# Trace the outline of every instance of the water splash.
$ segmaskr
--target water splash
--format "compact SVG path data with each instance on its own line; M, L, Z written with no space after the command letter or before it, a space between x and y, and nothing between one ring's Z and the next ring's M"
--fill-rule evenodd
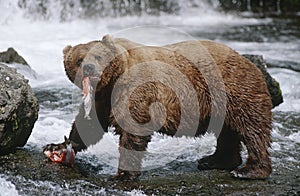
M3 196L15 196L19 195L17 190L16 189L15 185L8 181L0 175L0 195Z

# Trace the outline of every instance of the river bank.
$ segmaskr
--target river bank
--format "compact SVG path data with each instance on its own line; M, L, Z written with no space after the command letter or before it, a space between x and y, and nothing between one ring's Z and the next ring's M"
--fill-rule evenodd
M5 156L0 157L0 173L5 174L7 180L13 180L20 195L38 195L42 192L47 195L51 193L53 195L66 195L70 194L75 195L132 195L135 193L149 195L248 195L300 195L300 174L295 172L292 168L287 169L283 164L275 165L273 173L269 179L265 180L238 180L231 177L228 172L215 170L209 171L198 171L196 162L191 162L171 163L182 169L162 173L158 170L145 172L138 182L123 182L109 181L110 175L97 175L98 168L86 164L84 160L77 160L75 168L71 168L49 162L40 151L33 151L29 149L20 149L15 152ZM299 163L293 166L299 169L300 165ZM188 168L189 172L182 172Z

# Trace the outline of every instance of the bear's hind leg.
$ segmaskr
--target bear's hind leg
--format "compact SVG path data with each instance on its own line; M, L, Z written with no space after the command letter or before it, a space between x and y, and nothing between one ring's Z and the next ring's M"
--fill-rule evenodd
M240 156L241 146L240 139L237 133L229 128L225 126L224 126L217 140L217 147L215 153L199 160L198 161L198 169L202 170L217 169L232 170L238 167L242 162L241 155Z
M271 140L270 135L270 131L264 132L257 132L252 130L250 131L248 130L244 136L242 138L243 143L246 145L248 153L248 157L246 163L243 167L236 169L235 170L231 172L232 176L243 179L263 179L268 178L272 171L271 161L269 155L268 149L270 146Z

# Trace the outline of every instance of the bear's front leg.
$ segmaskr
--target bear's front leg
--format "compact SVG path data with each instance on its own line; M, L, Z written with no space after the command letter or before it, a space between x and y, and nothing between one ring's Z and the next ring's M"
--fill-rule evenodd
M85 150L88 146L96 143L101 139L104 132L102 127L100 125L94 107L92 108L91 113L91 119L88 119L84 118L84 108L83 104L82 104L74 122L73 121L71 132L70 130L69 138L65 137L65 141L61 143L55 144L49 144L45 146L43 150L44 154L48 157L50 157L53 153L67 150L67 145L71 143L72 149L76 153L80 151Z
M122 131L120 135L120 139L119 148L120 156L118 170L116 175L113 179L115 180L128 181L136 180L141 174L142 167L141 163L144 156L145 155L148 142L151 140L151 136L138 136Z
M199 160L198 159L199 166L198 164L198 169L202 170L217 169L229 170L230 171L237 168L242 162L242 159L240 153L241 149L241 145L239 136L237 132L231 129L225 125L222 130L217 140L217 147L215 153Z

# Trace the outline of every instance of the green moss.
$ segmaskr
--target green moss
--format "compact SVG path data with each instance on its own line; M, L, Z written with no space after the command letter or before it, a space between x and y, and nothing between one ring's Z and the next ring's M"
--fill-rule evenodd
M282 96L282 93L279 82L275 81L274 81L276 86L278 90L278 95Z

